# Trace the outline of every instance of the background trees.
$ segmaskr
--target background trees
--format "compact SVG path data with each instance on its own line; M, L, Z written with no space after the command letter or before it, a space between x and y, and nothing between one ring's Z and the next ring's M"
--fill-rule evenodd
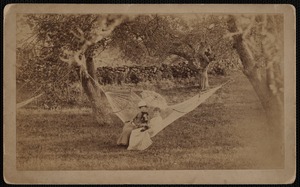
M226 20L221 16L197 16L183 17L179 15L142 15L129 22L120 24L112 33L112 44L120 49L124 57L125 58L140 64L154 63L158 65L158 66L166 62L166 59L177 56L188 62L189 66L192 70L197 71L199 75L199 85L201 89L207 89L209 85L208 82L207 72L210 63L214 61L217 66L221 60L228 59L232 60L237 57L233 50L226 46L230 46L230 39L222 39L226 31Z

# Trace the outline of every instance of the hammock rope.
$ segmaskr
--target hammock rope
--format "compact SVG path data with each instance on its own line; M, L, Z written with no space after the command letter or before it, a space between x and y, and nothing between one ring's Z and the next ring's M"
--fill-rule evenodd
M30 103L36 99L42 96L44 94L42 93L34 97L22 102L17 104L17 109L22 107Z

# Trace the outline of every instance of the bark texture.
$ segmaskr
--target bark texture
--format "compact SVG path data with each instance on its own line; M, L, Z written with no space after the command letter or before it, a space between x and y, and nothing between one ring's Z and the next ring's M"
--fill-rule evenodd
M89 100L91 104L93 110L93 114L99 124L111 123L111 113L110 106L104 93L99 87L99 85L94 81L97 81L92 53L93 55L93 48L91 45L86 51L84 55L85 55L86 61L86 71L82 71L82 84L84 91L88 97Z

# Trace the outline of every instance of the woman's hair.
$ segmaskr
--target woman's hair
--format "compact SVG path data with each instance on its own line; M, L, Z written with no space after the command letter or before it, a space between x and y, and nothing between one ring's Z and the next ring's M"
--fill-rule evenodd
M159 107L155 107L153 111L155 112L156 111L161 112L161 109Z

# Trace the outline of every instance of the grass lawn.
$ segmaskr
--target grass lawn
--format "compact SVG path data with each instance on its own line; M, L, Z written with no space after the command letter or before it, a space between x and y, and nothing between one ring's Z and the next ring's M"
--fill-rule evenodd
M144 151L130 151L116 145L116 140L122 129L122 123L118 120L113 124L104 126L96 123L89 110L78 112L55 112L51 111L43 112L34 112L26 110L17 111L17 170L141 170L146 169L155 170L222 169L244 169L275 168L279 166L268 163L266 157L268 130L264 112L258 99L249 82L239 71L230 76L234 81L219 89L215 94L193 111L174 122L156 136L151 147ZM160 91L170 103L179 102L195 94L198 89L190 87L191 88L180 88ZM210 84L214 86L226 81L230 77L210 77Z

